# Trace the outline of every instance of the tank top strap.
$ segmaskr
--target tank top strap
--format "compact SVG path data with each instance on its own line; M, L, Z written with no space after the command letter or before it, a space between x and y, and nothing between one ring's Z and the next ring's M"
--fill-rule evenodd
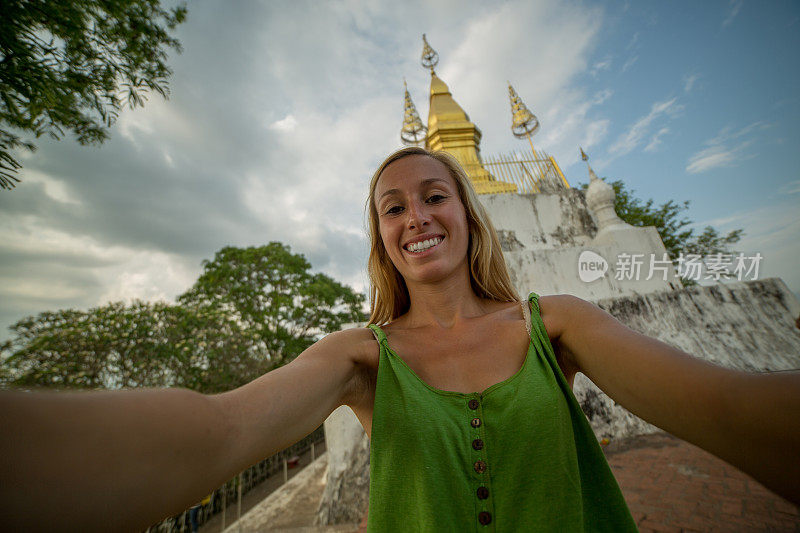
M543 345L549 345L549 338L546 331L540 314L539 300L539 296L536 292L531 292L528 297L528 301L530 305L530 326L528 330L529 334L534 341L542 341L546 339L548 342L542 342Z
M539 306L538 299L539 301L539 296L536 292L531 292L528 297L528 300L535 309L538 314L539 311Z
M550 366L560 386L570 392L566 396L572 396L572 390L562 373L557 361L554 348L551 342L540 314L539 295L532 291L527 298L531 308L531 324L530 337L534 345Z
M369 324L367 327L372 330L375 336L377 341L384 347L388 347L388 342L387 338L385 334L380 327L374 324Z

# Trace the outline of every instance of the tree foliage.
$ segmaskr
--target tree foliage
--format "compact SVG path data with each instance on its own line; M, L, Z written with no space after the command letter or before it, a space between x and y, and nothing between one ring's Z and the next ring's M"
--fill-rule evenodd
M254 353L246 335L236 323L224 316L200 310L161 303L134 302L129 305L118 302L84 311L63 310L26 318L11 327L15 335L6 348L11 354L3 363L8 385L90 389L135 387L177 386L205 392L216 392L245 383L245 378L269 369L267 363Z
M177 304L137 302L129 304L117 302L84 311L62 310L25 318L12 326L13 338L0 347L0 382L11 386L92 389L131 387L176 386L209 393L235 388L292 359L313 342L318 334L340 329L344 321L357 321L365 319L360 309L364 296L324 275L309 273L310 265L301 254L292 254L289 248L278 242L263 247L242 249L228 247L218 252L212 261L205 262L204 274Z
M654 206L654 199L643 201L634 195L635 191L626 189L623 180L608 181L616 193L615 210L620 218L631 225L640 227L655 226L670 257L675 258L682 254L698 254L704 256L717 253L731 253L731 246L739 241L743 234L743 229L736 229L723 236L711 226L706 226L703 232L699 234L689 227L694 223L681 215L691 205L688 200L681 203L670 200L658 206ZM583 183L581 187L585 190L589 185Z
M210 307L226 311L257 339L264 352L274 364L281 365L311 345L319 334L339 330L344 323L363 320L360 307L365 298L325 275L309 273L311 266L301 254L291 254L290 248L276 241L265 246L245 248L226 247L217 252L213 260L204 262L204 271L191 289L178 299L182 304L195 307Z
M167 79L171 73L166 61L168 48L180 51L180 43L168 33L185 19L186 10L183 5L170 9L161 8L160 0L88 0L77 2L66 0L3 0L0 4L0 188L11 189L19 180L15 174L22 166L11 153L17 148L35 149L35 145L18 134L28 134L37 138L46 134L58 140L68 131L73 133L80 144L99 144L108 138L108 131L124 104L133 107L143 105L147 93L151 91L166 97L168 93Z
M726 235L719 234L717 230L711 226L706 226L701 234L695 235L685 244L681 251L685 254L695 254L706 257L713 254L722 253L731 253L733 244L737 243L743 235L743 229L737 229L730 232Z

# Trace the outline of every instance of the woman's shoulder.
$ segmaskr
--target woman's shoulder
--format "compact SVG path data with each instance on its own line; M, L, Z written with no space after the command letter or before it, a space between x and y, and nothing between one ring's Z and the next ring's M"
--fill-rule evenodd
M376 354L378 350L375 337L372 330L366 327L356 327L337 331L329 334L318 342L325 343L326 347L346 356L355 362L360 363Z
M340 330L326 335L320 342L324 341L330 344L334 344L352 349L361 347L366 344L374 344L375 338L372 330L367 327L356 327Z
M538 300L541 312L544 313L548 311L553 312L557 312L566 310L572 306L579 302L585 302L585 300L570 294L555 294L553 295L547 295L539 296Z
M538 299L540 316L550 339L559 338L567 328L581 325L599 314L606 314L594 304L576 296L567 294L541 296Z

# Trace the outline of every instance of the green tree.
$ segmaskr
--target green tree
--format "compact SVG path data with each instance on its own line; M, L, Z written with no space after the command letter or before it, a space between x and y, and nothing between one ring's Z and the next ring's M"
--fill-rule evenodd
M312 274L310 265L303 255L292 253L289 247L278 242L272 242L265 246L244 248L227 247L217 252L213 260L203 262L204 271L193 287L178 299L181 304L197 308L210 307L223 310L231 314L236 322L257 339L257 345L273 365L279 366L289 361L312 344L321 334L339 330L344 323L366 320L361 310L365 297L322 273Z
M0 345L0 384L13 386L88 389L171 386L187 388L208 393L222 392L241 385L292 359L316 340L320 334L340 329L345 322L366 320L361 310L364 297L323 274L310 274L310 265L301 254L292 254L287 246L274 242L266 246L245 249L228 247L219 251L213 260L204 262L204 272L189 292L181 296L179 304L136 302L129 304L116 302L84 311L62 310L25 318L12 326L13 338Z
M247 331L228 314L211 307L198 308L180 305L169 306L169 315L165 322L170 326L165 330L164 343L174 363L175 385L206 393L215 393L227 391L249 382L270 370L272 365L257 348L257 339Z
M77 2L66 0L3 0L0 4L0 188L11 189L19 179L15 176L21 165L11 152L20 148L35 150L34 143L19 136L27 134L37 138L45 134L59 140L67 130L72 132L80 144L99 144L108 138L108 131L124 104L133 107L143 105L147 93L152 91L166 97L168 93L167 79L171 72L166 63L167 49L181 50L179 41L168 33L185 20L186 8L182 5L169 9L162 8L159 0L86 0Z
M119 301L85 311L65 310L44 313L24 319L11 327L15 336L0 348L0 375L6 385L78 389L110 389L129 387L179 386L203 392L220 392L240 385L267 371L269 367L262 357L254 351L252 339L229 317L208 309L201 310L163 303L137 302L127 305Z
M687 227L694 223L680 214L686 211L691 203L687 200L680 204L670 200L658 206L654 206L654 199L643 201L634 195L635 191L626 189L623 180L608 181L616 193L615 209L619 217L631 225L640 227L655 226L670 257L675 258L682 254L698 254L702 256L719 253L732 253L731 246L738 242L743 235L743 229L736 229L723 236L711 226L707 226L701 234L697 235L693 229ZM587 190L588 184L580 184L583 190Z
M730 253L733 251L731 246L739 241L743 235L743 229L736 229L723 236L716 229L711 226L706 226L701 234L693 236L686 244L681 251L685 254L697 254L705 257L706 256L719 253Z
M21 386L40 386L60 388L113 388L117 385L148 382L139 378L145 371L145 364L155 375L153 381L160 381L163 370L158 354L149 313L139 313L136 304L129 309L123 303L113 303L83 312L69 309L43 313L23 319L10 328L15 335L6 348L11 354L2 362L12 379L11 384ZM154 356L143 360L139 356L140 351L149 353Z

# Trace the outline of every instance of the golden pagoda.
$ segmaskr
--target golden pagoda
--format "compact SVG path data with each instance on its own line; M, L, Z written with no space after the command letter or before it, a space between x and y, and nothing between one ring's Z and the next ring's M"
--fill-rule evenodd
M431 69L430 102L428 120L428 131L424 147L433 150L445 150L456 158L468 174L477 193L481 194L517 192L516 184L499 181L484 168L480 155L481 131L469 118L466 113L453 98L448 86L436 75L434 68L438 61L438 54L431 48L423 34L423 44L422 65Z
M514 193L531 194L567 189L569 185L554 159L542 151L533 149L531 137L539 127L539 121L528 109L509 83L509 92L512 114L512 132L519 138L528 137L531 153L515 153L482 158L480 151L481 132L453 97L447 84L436 75L434 68L438 63L439 55L429 44L424 33L421 60L423 67L429 68L431 73L429 111L427 129L423 126L406 86L405 92L404 117L401 138L405 144L420 145L424 141L426 149L447 151L457 159L468 175L476 192L480 194Z

